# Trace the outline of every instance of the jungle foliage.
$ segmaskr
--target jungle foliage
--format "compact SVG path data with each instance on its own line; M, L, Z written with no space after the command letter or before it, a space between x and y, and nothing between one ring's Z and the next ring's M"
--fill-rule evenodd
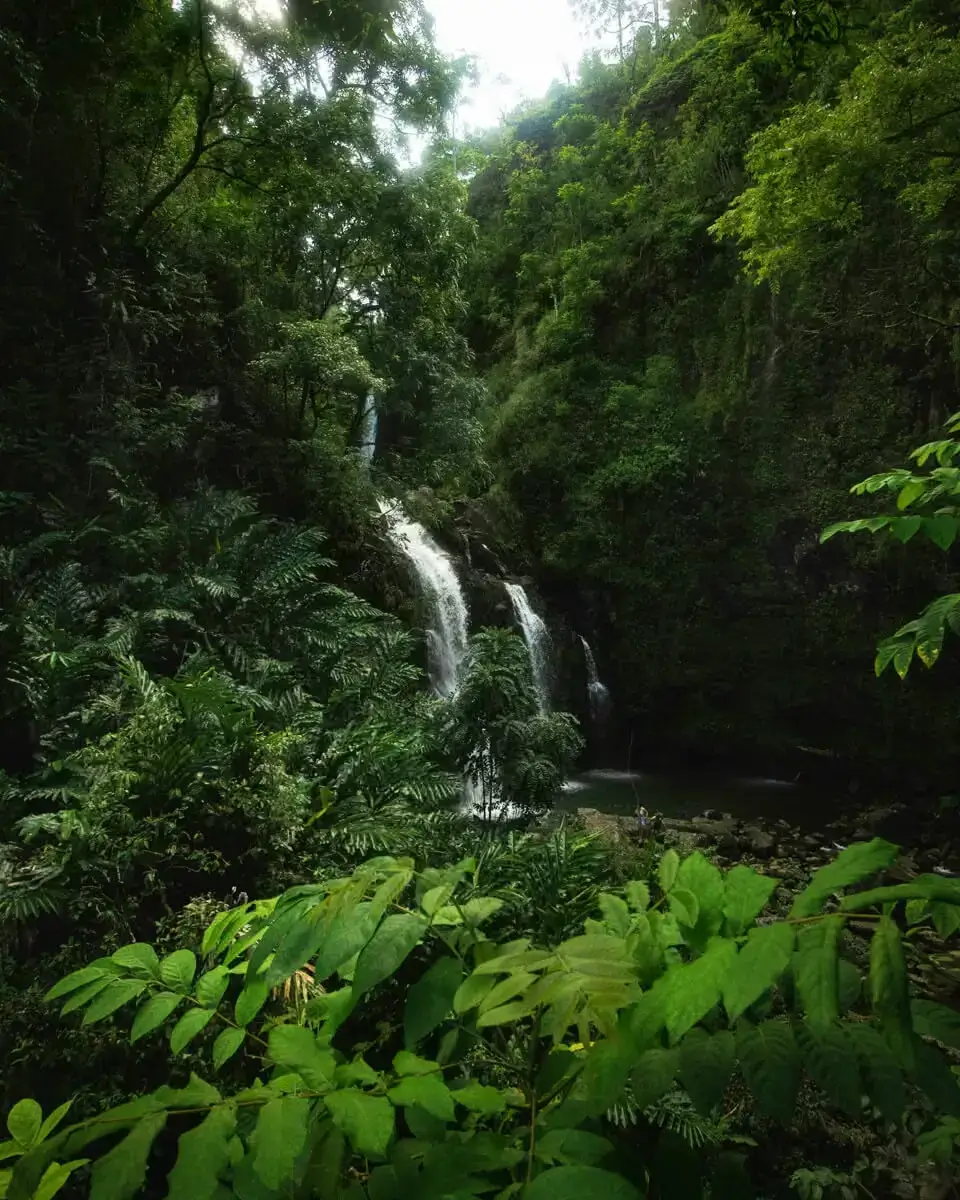
M891 681L874 682L864 668L877 637L936 590L951 590L951 562L932 550L880 554L852 543L819 544L818 531L839 513L849 484L931 437L954 405L957 377L957 22L955 6L924 0L848 4L738 2L673 4L668 25L656 31L647 4L594 5L638 22L627 53L586 61L578 83L560 86L483 140L468 202L481 234L469 268L467 334L488 376L490 452L497 473L487 504L510 554L523 557L549 599L589 636L638 749L788 756L800 745L933 775L955 753L954 668L907 684L913 705Z

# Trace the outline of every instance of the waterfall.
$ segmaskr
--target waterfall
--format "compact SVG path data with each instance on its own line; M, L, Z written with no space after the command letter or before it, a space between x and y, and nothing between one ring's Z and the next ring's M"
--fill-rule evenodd
M537 694L539 709L542 714L549 711L550 703L549 675L550 671L550 634L544 621L532 608L524 588L516 583L505 582L504 586L510 598L514 613L522 631L529 653L534 685Z
M378 428L378 415L375 396L370 392L365 398L361 418L359 452L367 463L371 462L375 454Z
M587 640L581 634L580 639L583 648L587 675L588 692L591 714L595 721L600 721L607 715L610 705L610 693L599 677L597 666L593 652Z
M457 691L460 671L467 651L468 623L468 607L451 557L439 547L422 525L408 518L398 503L380 499L377 504L386 519L391 538L412 564L423 594L429 605L429 623L427 629L428 667L431 685L436 693L445 698L452 698Z

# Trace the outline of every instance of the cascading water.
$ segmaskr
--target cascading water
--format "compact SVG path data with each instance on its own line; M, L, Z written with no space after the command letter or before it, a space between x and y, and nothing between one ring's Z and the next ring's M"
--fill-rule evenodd
M430 615L427 636L429 678L435 692L442 697L451 698L457 693L460 671L466 655L468 631L468 608L452 559L437 545L423 526L407 517L398 503L380 499L377 504L386 519L391 538L411 563L429 608Z
M588 642L584 637L580 635L580 640L583 648L586 668L588 692L591 714L595 721L600 721L608 714L610 706L610 696L609 691L599 678L598 670L593 652Z
M539 709L542 714L548 712L550 707L550 634L544 621L532 608L524 588L516 583L505 582L504 586L510 598L514 613L522 631L528 650Z
M375 454L378 429L378 415L375 396L371 393L366 396L361 416L359 452L367 463L371 462Z

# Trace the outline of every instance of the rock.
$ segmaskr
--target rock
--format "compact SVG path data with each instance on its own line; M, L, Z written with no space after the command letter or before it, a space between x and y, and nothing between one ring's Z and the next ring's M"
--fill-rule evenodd
M700 817L694 819L700 819L712 821L720 821L724 819L724 814L716 809L709 808L704 810Z
M741 844L738 838L732 832L721 834L716 845L717 853L728 859L735 859L740 857L741 851Z
M744 831L744 847L750 853L759 858L769 858L773 856L777 846L777 842L775 837L758 826L749 826Z

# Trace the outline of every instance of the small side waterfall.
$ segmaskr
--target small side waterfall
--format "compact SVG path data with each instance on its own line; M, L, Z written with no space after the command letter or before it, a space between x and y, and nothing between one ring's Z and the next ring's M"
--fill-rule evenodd
M505 582L504 586L510 598L514 613L520 626L529 652L534 684L541 714L548 712L550 707L550 634L544 621L532 608L524 588L516 583Z
M610 696L609 691L599 678L598 670L593 652L587 640L581 634L580 639L583 648L587 675L588 692L591 714L595 722L602 720L608 715L610 707Z
M361 418L359 450L360 454L367 463L371 462L375 454L378 429L378 415L375 396L371 392L365 398Z
M468 628L468 609L462 588L451 558L436 543L422 525L408 518L398 503L380 499L377 504L386 519L391 538L412 564L422 591L429 605L430 617L427 633L429 676L434 691L442 697L451 698L457 692L460 672L467 650Z

